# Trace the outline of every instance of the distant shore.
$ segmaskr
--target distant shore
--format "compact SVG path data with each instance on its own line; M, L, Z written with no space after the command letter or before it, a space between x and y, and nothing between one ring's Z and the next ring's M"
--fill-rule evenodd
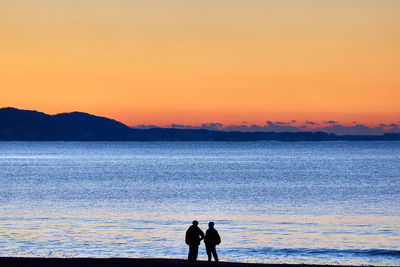
M156 126L152 128L131 128L120 122L107 118L80 112L64 113L53 115L49 115L41 112L29 110L22 110L8 107L10 108L0 108L0 141L225 141L283 141L287 142L306 141L400 141L400 133L392 132L381 132L377 135L371 135L366 133L367 126L359 125L364 131L348 133L342 132L341 135L310 129L303 131L303 129L292 127L282 129L258 127L252 131L241 131L238 129L231 131L224 131L218 128L210 129L160 128Z
M247 263L223 262L216 264L213 261L210 265L205 261L199 261L193 264L189 264L186 260L178 259L164 259L156 258L152 259L142 258L43 258L11 257L0 257L0 266L4 266L17 267L21 266L40 267L50 267L54 266L61 267L77 266L82 267L122 267L126 266L147 267L153 266L158 267L192 266L211 266L236 267L281 267L292 266L294 267L299 266L305 267L340 266L338 265L318 265L296 264L269 264ZM347 265L339 265L343 267Z

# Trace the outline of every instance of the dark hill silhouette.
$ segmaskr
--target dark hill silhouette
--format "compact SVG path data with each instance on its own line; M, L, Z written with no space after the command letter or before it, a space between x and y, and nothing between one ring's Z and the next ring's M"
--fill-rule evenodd
M3 140L125 140L129 138L131 131L129 127L121 123L111 119L91 115L86 113L76 112L51 115L35 111L21 110L13 108L4 108L0 110L0 139Z
M298 132L294 133L282 132L245 132L233 131L235 132L195 129L156 128L146 129L137 129L131 128L115 120L80 112L64 113L53 115L49 115L38 111L22 110L14 108L2 108L0 111L0 140L5 141L15 140L16 141L263 141L267 140L284 141L400 141L400 134L368 135L348 135L340 136L323 132Z

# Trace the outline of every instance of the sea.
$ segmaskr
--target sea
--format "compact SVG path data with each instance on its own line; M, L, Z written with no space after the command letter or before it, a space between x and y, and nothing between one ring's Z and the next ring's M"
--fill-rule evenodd
M213 221L222 241L217 250L221 261L265 263L334 264L400 266L400 142L262 142L0 142L0 257L84 257L171 258L186 259L188 250L184 240L186 229L197 219L203 232L207 229L208 222ZM203 242L199 250L199 260L207 260Z

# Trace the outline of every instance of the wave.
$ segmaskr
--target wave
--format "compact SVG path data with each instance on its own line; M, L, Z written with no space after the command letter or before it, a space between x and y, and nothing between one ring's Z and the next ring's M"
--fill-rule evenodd
M247 250L251 254L257 254L287 256L293 255L306 256L314 256L343 257L350 257L348 256L357 257L389 257L400 258L400 250L380 249L334 249L322 248L318 249L306 248L264 248L256 249L252 248Z

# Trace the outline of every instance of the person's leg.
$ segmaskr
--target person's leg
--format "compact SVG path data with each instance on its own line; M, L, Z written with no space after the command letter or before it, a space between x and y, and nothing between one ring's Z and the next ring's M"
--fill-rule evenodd
M210 246L206 245L206 252L208 256L208 261L210 264L211 260L211 251Z
M192 246L189 245L188 259L189 263L192 259Z
M218 256L216 250L216 246L213 246L211 251L213 255L215 262L218 262Z
M189 245L189 248L188 261L192 262L196 261L197 257L197 252L198 246L194 245Z
M195 245L193 247L193 261L197 261L198 254L198 250L199 246Z

